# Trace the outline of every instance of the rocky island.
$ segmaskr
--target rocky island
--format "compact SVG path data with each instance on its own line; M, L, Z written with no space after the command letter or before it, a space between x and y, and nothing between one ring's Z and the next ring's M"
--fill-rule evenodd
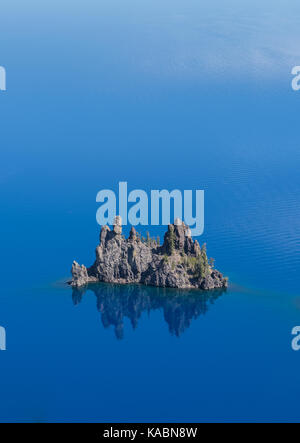
M174 224L170 224L164 236L163 246L159 244L159 240L152 239L148 234L145 240L132 226L128 240L122 234L122 228L121 217L117 216L112 231L107 225L102 227L100 235L100 243L96 249L96 259L93 265L88 268L74 261L72 267L72 279L70 283L72 287L81 287L93 282L101 282L122 284L137 283L154 286L186 289L197 288L204 290L208 290L227 287L227 280L213 265L213 260L208 260L205 243L201 248L198 241L192 239L189 227L177 219Z

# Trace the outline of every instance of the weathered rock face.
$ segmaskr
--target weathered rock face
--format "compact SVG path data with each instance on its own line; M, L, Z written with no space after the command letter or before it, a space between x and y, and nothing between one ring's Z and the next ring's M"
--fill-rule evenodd
M112 232L108 226L101 227L100 242L96 249L96 262L88 269L74 261L72 267L72 280L70 284L76 288L92 282L123 283L140 283L154 286L180 288L199 288L205 290L227 287L227 279L208 263L205 244L201 248L198 242L193 240L189 234L189 227L182 223L169 226L164 238L163 246L159 246L156 241L149 237L143 241L132 226L129 236L126 240L122 234L122 227L119 219Z
M72 283L75 282L76 282L76 286L80 286L85 285L89 278L88 274L87 269L84 265L80 266L76 261L73 261L72 268L72 270L71 270L73 278Z

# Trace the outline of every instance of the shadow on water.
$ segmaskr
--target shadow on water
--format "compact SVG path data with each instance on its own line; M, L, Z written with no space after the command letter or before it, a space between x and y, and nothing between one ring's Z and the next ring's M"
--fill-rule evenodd
M119 285L101 283L97 284L90 284L83 288L73 288L72 297L74 305L79 304L87 291L91 291L95 294L97 301L97 308L101 315L102 324L106 328L113 325L115 329L115 334L118 339L124 338L124 318L126 317L130 319L133 329L136 329L138 322L144 311L149 312L152 310L157 310L162 309L165 320L169 327L169 332L178 337L191 325L192 321L205 314L209 308L227 289L222 289L210 291L188 290L182 290L144 286L140 285Z

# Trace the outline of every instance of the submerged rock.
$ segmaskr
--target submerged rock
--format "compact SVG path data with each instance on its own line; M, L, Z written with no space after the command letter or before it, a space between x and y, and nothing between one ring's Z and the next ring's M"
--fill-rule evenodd
M74 261L72 267L72 280L70 284L75 287L80 287L92 282L123 283L141 283L147 285L187 289L188 288L199 288L203 290L208 290L227 287L227 279L208 262L206 251L206 245L200 246L197 240L193 242L189 227L183 223L176 220L175 224L169 225L164 237L164 242L162 247L148 235L146 239L142 239L133 226L130 232L129 238L125 239L122 235L121 217L115 220L113 232L107 225L102 227L100 235L100 243L96 249L96 259L93 265L89 268L80 265Z

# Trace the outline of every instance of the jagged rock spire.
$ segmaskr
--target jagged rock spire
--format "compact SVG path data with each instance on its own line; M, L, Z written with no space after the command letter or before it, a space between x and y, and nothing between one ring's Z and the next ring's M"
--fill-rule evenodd
M132 226L130 231L129 238L131 240L136 240L136 231L134 227Z
M110 232L110 228L106 225L104 226L102 226L100 234L100 244L105 244L105 242L108 232Z
M74 259L72 266L72 268L71 270L74 281L76 281L76 285L78 286L82 286L86 284L88 281L88 275L87 268L83 265L80 266Z
M194 249L196 256L200 256L201 252L201 248L198 241L196 240L195 239L194 245Z
M114 218L113 226L114 224L114 229L113 229L115 233L120 235L121 233L122 235L122 219L120 215L119 215Z

